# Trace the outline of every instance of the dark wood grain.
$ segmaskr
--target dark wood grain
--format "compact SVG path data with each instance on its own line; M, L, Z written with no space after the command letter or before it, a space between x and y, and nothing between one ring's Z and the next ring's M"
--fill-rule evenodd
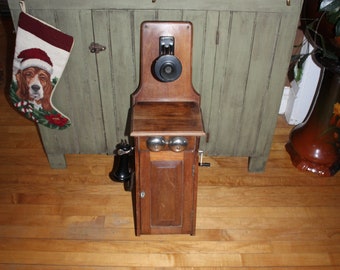
M169 135L180 135L203 136L204 132L201 111L198 105L192 102L143 102L135 105L132 109L132 129L131 136L162 135L166 134Z

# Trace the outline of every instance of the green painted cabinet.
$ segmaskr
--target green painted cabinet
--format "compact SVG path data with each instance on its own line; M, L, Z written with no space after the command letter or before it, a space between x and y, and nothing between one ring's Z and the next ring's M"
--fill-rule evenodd
M201 96L201 105L207 138L201 140L200 148L208 155L241 156L249 157L249 171L264 171L270 149L285 78L302 3L302 0L215 0L211 1L201 0L139 0L98 0L94 1L64 0L55 1L31 0L26 2L27 12L53 25L71 35L75 38L75 44L69 61L53 97L54 105L71 118L72 126L64 131L56 131L38 126L51 167L59 168L67 166L63 154L74 153L94 153L111 154L116 144L128 134L128 113L130 106L130 95L137 89L139 81L139 48L140 26L143 21L159 20L164 21L192 21L194 36L193 49L193 84L196 90ZM15 24L20 10L18 1L8 1ZM96 54L90 52L89 47L93 41L105 46L106 50Z

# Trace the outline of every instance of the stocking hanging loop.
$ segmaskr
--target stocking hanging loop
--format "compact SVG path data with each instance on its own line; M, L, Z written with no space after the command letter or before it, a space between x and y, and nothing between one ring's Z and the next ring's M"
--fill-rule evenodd
M19 4L22 12L26 13L26 8L25 1L21 0L23 1L19 1Z

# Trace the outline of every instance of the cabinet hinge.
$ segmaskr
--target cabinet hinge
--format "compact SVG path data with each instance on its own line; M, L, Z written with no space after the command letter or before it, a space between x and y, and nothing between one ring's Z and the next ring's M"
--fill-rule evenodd
M219 34L220 36L219 31L216 31L216 37L215 42L217 46L219 43Z
M195 165L192 165L192 175L194 178L195 174Z

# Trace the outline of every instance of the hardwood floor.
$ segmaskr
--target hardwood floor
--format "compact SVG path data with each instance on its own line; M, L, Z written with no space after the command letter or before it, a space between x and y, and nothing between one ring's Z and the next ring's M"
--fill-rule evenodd
M211 162L211 167L199 167L199 177L197 223L197 232L195 236L183 235L156 235L135 237L134 229L131 194L124 191L123 186L110 180L108 175L112 167L113 157L101 155L67 155L68 168L64 170L50 169L35 125L14 111L6 99L6 84L2 81L0 102L0 269L36 270L145 269L230 269L335 269L340 269L340 173L334 177L324 178L301 172L291 165L289 157L284 148L291 127L286 124L283 118L279 117L269 160L265 173L247 173L247 159L231 157L205 157L204 162Z

